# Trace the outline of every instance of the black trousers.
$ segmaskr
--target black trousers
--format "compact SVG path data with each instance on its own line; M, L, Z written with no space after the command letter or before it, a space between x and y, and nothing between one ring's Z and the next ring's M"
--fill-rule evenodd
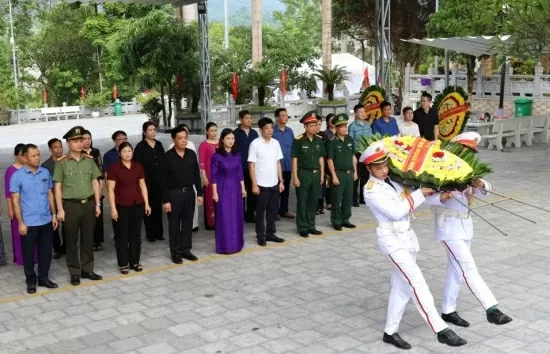
M364 203L363 189L369 178L369 173L367 169L365 164L358 162L357 167L358 175L358 179L354 181L353 196L353 203L355 204L360 203ZM357 155L358 160L360 155Z
M169 231L169 241L170 251L172 255L182 255L191 250L192 246L192 239L193 219L196 195L192 187L184 191L180 190L174 190L170 191L170 195L171 211L168 215Z
M66 254L65 247L65 229L63 225L63 222L59 222L56 230L53 230L52 238L53 250L56 253Z
M257 196L252 193L252 181L248 169L246 169L243 173L245 187L247 194L246 200L243 202L245 206L245 220L251 222L255 220L255 215L257 199Z
M147 240L152 241L163 238L163 225L162 194L160 187L150 184L152 185L148 185L148 197L151 209L151 214L147 217L144 218L144 223L146 235Z
M94 244L100 244L104 242L104 228L103 201L101 204L101 213L96 219L94 230ZM115 233L116 235L116 230Z
M79 275L83 272L88 273L93 272L94 268L93 242L95 222L96 221L95 210L95 202L93 198L85 203L69 200L63 200L63 206L65 213L65 219L64 226L66 246L66 261L70 276Z
M52 243L53 227L51 222L47 224L39 226L29 226L26 236L21 235L21 243L23 256L24 270L27 284L36 284L37 280L42 281L49 280L49 271L52 260ZM35 272L34 265L34 253L35 245L38 245L38 278Z
M284 191L280 194L280 198L279 215L282 216L289 211L288 206L289 200L290 184L292 176L292 172L290 171L283 171L282 174L284 187Z
M277 217L279 198L279 194L280 194L278 185L271 187L265 187L259 186L260 192L257 197L256 212L256 233L258 240L267 240L275 236L276 230L275 222ZM263 222L265 217L265 223Z
M118 265L120 267L132 266L140 264L141 244L141 226L144 215L144 203L138 205L126 206L117 205L118 216L118 220L115 224L117 228L117 233L115 237L115 243Z

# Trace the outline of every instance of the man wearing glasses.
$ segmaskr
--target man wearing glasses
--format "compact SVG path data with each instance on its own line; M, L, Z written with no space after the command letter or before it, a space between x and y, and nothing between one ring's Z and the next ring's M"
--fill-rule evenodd
M118 151L118 147L124 142L128 141L127 134L123 131L117 131L112 134L112 139L115 145L112 149L106 152L103 157L103 169L105 176L105 180L107 177L107 172L109 168L113 163L117 162L120 158Z

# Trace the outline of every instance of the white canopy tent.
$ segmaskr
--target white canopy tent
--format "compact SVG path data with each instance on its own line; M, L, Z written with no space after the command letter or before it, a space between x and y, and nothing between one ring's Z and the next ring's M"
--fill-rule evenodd
M492 55L501 54L506 46L513 44L513 38L509 35L503 35L499 36L456 37L444 38L402 39L402 41L453 51L471 55L478 57L484 55Z
M179 7L187 5L194 4L199 2L199 0L104 0L101 2L113 2L126 3L162 5L171 5L174 7ZM97 3L96 1L90 0L35 0L35 2L40 3L53 3L51 4L59 3L72 3L79 2L84 4L93 3Z

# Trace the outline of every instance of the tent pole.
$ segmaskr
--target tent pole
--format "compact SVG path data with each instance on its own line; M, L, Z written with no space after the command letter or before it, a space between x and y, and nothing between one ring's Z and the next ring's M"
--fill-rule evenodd
M449 59L449 54L447 49L445 49L445 87L448 87L449 85L449 72L450 68Z
M503 57L503 61L501 70L500 87L499 105L499 109L503 109L504 107L504 94L505 88L506 68L506 57L505 54Z

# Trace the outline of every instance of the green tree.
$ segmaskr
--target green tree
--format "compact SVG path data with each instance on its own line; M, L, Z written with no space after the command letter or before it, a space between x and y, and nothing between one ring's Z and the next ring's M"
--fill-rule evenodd
M168 99L168 115L163 108L164 124L168 126L172 113L172 102L175 92L175 78L181 73L188 72L186 67L196 65L195 56L198 50L198 42L193 28L184 25L176 18L175 13L171 8L151 11L145 17L129 20L114 33L109 42L108 48L114 56L119 58L118 67L120 71L129 77L139 79L148 86L152 83L160 88L162 98L166 92Z
M437 13L431 15L427 26L428 36L432 38L445 37L455 37L488 35L488 36L501 34L507 21L508 15L504 10L505 0L473 0L466 6L459 0L445 0ZM457 60L466 64L467 71L468 93L470 98L473 90L473 80L476 56L461 54L453 59Z
M550 47L550 27L547 20L550 16L550 2L546 1L530 0L517 0L508 3L502 10L507 16L507 20L504 25L505 33L511 35L513 41L511 46L507 48L509 54L522 58L526 58L530 56L537 58L543 53L544 49Z

